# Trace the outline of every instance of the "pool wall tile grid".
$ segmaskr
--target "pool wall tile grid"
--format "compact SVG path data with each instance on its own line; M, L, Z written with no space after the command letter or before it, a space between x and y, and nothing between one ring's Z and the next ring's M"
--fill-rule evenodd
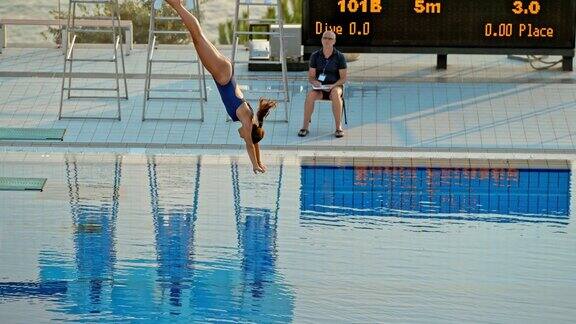
M408 148L574 150L576 117L573 72L531 70L526 64L509 60L504 56L450 55L447 71L434 70L434 55L375 55L361 54L360 60L349 64L351 80L346 88L348 124L345 128L346 136L340 140L333 137L334 127L330 104L317 103L308 138L298 138L296 134L302 123L303 105L307 88L304 72L291 72L289 114L289 123L266 122L267 137L262 145L311 149L318 147L332 147L345 149L366 147L386 149L392 147ZM128 82L130 99L122 102L122 121L74 120L57 120L60 78L14 77L28 73L57 73L61 71L62 57L58 50L49 48L7 48L0 58L0 127L22 127L67 128L64 143L81 143L87 145L123 144L228 145L243 145L236 132L240 124L228 122L212 80L208 77L208 101L205 107L205 122L141 121L143 81L139 76L144 72L145 49L138 48L126 58L128 73L132 75ZM69 100L65 102L64 112L76 115L106 115L115 113L115 100L89 102ZM150 101L150 113L171 117L198 116L198 103ZM237 71L239 83L252 87L262 87L268 81L256 80L264 74L248 72L241 65ZM154 85L186 86L197 81L157 80ZM166 50L164 56L174 58L192 55L188 50ZM189 67L166 71L181 75L191 72ZM105 53L103 49L95 49L94 54ZM282 115L283 104L275 114ZM103 79L85 81L103 83Z

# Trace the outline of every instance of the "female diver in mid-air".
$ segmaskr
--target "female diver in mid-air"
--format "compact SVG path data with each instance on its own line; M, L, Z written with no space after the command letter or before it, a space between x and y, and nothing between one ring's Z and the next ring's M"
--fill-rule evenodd
M231 62L217 50L215 46L209 41L203 33L197 18L186 9L181 0L165 0L176 11L191 34L192 40L199 58L203 65L213 77L227 112L233 121L240 121L242 125L238 131L241 137L244 139L249 157L252 163L254 173L264 173L267 167L261 162L259 143L264 136L263 122L270 110L276 106L276 101L264 99L259 99L259 106L258 111L255 115L251 106L244 98L243 94L237 85L235 80Z

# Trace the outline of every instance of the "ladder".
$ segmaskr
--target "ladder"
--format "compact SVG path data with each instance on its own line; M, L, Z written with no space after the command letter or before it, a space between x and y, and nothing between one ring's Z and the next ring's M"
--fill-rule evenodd
M279 121L288 122L288 104L290 100L287 75L287 66L284 48L285 35L284 32L284 22L282 6L280 0L236 0L234 22L233 20L232 49L231 59L233 70L236 63L241 63L276 64L280 64L282 74L281 79L274 79L269 81L280 81L280 86L276 89L270 89L271 85L266 89L250 89L250 93L265 94L275 94L279 97L273 99L284 103L284 119L271 119L267 121ZM263 35L268 37L275 36L279 37L279 61L247 60L243 61L237 60L237 55L239 38L244 35L248 36ZM276 19L250 18L250 6L257 6L269 8L274 8L276 13ZM278 32L266 31L251 31L253 30L244 31L239 30L242 22L250 24L278 24ZM244 8L247 13L247 18L241 17L240 8ZM245 98L252 100L259 98ZM230 120L228 116L227 120Z
M161 22L172 21L180 21L179 16L163 16L162 13L163 0L155 0L151 9L146 70L145 76L142 117L142 121L151 120L162 121L204 121L204 104L207 100L207 92L204 67L198 57L191 60L154 58L155 50L157 50L159 42L158 36L163 35L190 34L187 30L161 30ZM198 89L187 89L160 87L152 88L152 73L154 63L166 67L170 64L178 65L189 64L195 65L198 71L194 74L189 77L198 81ZM200 103L200 118L180 117L174 117L170 118L164 117L148 117L147 112L150 100L186 100ZM199 0L187 0L186 7L197 14L199 13ZM168 77L164 75L164 81ZM178 96L177 93L185 95ZM156 96L152 93L158 93Z
M187 283L193 282L194 271L191 265L194 261L195 233L195 223L197 219L199 201L201 157L186 159L190 164L180 172L174 173L174 164L170 163L170 158L166 159L164 164L163 158L159 156L148 157L148 175L150 186L150 197L156 245L158 283L160 290L159 296L163 306L167 300L172 305L182 307L185 302L186 291L193 288Z
M235 219L239 253L242 257L242 270L244 279L237 292L242 304L248 305L253 303L254 298L260 299L267 293L273 294L264 300L274 300L275 310L274 315L275 319L281 318L286 319L286 313L282 312L285 308L280 305L286 305L285 294L275 295L273 291L284 291L281 282L271 279L275 277L277 257L276 259L278 224L283 173L283 161L279 167L278 178L274 178L273 172L266 173L265 178L259 178L259 188L267 188L260 192L255 192L253 184L254 177L243 181L240 176L238 161L231 161L232 185ZM272 194L275 190L276 196L273 201ZM241 197L250 197L249 202ZM259 199L260 194L266 197L263 199ZM255 193L259 197L252 199ZM242 195L242 189L247 192Z
M115 155L113 165L93 164L89 161L85 163L73 157L66 157L65 162L72 220L74 227L74 258L78 272L78 278L83 281L96 283L96 285L81 285L76 288L85 287L86 291L82 291L83 294L89 294L98 300L110 300L114 278L116 262L116 234L120 197L120 189L122 173L122 156ZM90 303L91 309L100 310L98 305ZM83 165L87 170L81 174L79 170ZM113 177L109 176L113 171Z
M122 41L122 31L120 27L120 13L118 0L69 0L67 24L68 28L67 39L63 40L69 44L64 60L64 72L62 77L60 106L58 115L58 119L114 119L121 120L121 99L128 99L128 92L123 50ZM95 87L73 86L73 62L114 63L115 70L114 72L115 86L111 87ZM66 91L68 99L117 99L117 113L115 117L95 116L63 116L64 97ZM74 58L75 47L78 37L78 33L111 33L112 37L113 53L112 58ZM90 17L76 17L76 10L78 5L90 5L108 5L110 9L110 16ZM76 25L77 20L83 19L100 20L104 22L101 27L93 28L84 28ZM95 92L116 92L115 96L108 95L96 96L91 93ZM123 78L124 88L124 97L120 93L120 79ZM122 72L119 71L119 59L121 64ZM82 95L89 91L92 95ZM80 94L73 95L77 90ZM68 81L66 85L66 78Z

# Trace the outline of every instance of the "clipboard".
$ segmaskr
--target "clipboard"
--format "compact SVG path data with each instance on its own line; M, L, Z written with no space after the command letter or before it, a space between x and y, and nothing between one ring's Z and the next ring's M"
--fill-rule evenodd
M330 85L322 85L318 86L312 85L312 88L315 90L330 90Z

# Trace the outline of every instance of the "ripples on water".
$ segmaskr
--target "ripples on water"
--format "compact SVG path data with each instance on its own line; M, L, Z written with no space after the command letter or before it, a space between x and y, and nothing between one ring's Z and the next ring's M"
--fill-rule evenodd
M430 322L443 321L568 321L576 315L571 300L576 300L576 260L574 228L570 221L570 183L573 177L568 169L489 169L375 166L327 166L278 160L265 175L254 177L247 166L233 158L181 157L104 157L97 160L67 155L62 161L5 163L4 172L36 174L49 178L44 193L2 192L0 224L0 313L7 322L56 321L228 321L239 322L346 321L365 322L408 321Z

